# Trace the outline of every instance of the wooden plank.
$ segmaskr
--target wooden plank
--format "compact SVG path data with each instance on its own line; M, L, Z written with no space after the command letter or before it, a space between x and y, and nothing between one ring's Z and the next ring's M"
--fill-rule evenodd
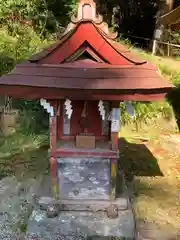
M76 136L76 147L82 149L80 148L87 149L95 149L95 136Z

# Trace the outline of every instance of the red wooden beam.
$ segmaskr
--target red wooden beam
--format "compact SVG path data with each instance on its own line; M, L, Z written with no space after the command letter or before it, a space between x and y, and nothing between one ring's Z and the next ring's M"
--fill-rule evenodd
M167 89L134 90L118 91L120 93L116 93L118 92L114 90L109 91L99 90L100 91L92 90L77 90L69 89L66 90L54 88L37 87L27 86L4 85L0 85L0 92L1 94L6 96L10 96L14 98L35 99L40 99L42 98L54 100L62 99L66 99L68 98L74 100L96 100L119 101L127 100L138 101L152 101L161 100L165 97L167 90Z

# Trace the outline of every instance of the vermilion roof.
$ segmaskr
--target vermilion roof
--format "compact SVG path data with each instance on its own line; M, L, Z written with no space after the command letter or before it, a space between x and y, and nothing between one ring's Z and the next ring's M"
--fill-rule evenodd
M93 61L85 60L86 61L74 62L72 66L72 64L64 64L60 65L44 64L40 65L34 64L19 64L14 71L5 76L1 78L1 84L12 84L29 86L50 87L69 89L101 89L99 90L108 89L114 89L118 90L125 89L163 89L170 88L170 84L164 80L163 85L161 76L155 71L154 67L150 65L136 66L130 66L126 65L120 66L110 66L107 64L100 64Z
M103 33L93 22L89 21L81 21L77 26L65 35L62 35L58 41L54 44L37 54L33 56L28 60L31 62L38 62L43 63L45 58L45 62L49 61L50 64L52 60L49 60L53 54L57 51L61 52L61 58L59 59L59 63L63 62L67 56L70 51L70 55L77 49L85 42L89 43L89 45L99 53L100 51L103 53L104 47L106 44L106 51L101 55L105 55L110 64L120 64L127 60L126 64L134 64L136 65L145 63L147 62L143 60L133 52L127 46L115 41L107 36L107 34ZM111 48L112 53L114 49L114 52L118 55L117 59L110 59L107 52L107 48ZM75 47L71 51L71 45ZM71 37L75 37L72 41ZM62 57L64 53L64 58ZM73 42L73 44L70 43Z
M68 29L56 43L30 59L22 64L18 64L15 69L5 76L0 78L0 92L3 94L8 94L15 97L34 98L38 99L42 97L47 98L57 99L70 97L82 100L84 99L115 100L125 99L144 100L148 100L161 99L172 86L160 74L157 68L153 65L141 60L129 49L124 45L114 41L114 35L108 31L107 27L101 20L101 18L96 19L95 11L92 7L92 19L82 19L83 4L90 4L91 7L95 6L92 0L81 0L79 9L77 19L69 25ZM79 90L84 90L84 94Z
M43 64L39 65L34 63L28 64L19 64L12 72L5 76L0 79L0 84L11 85L28 86L41 87L54 88L67 89L108 90L136 90L134 89L143 90L160 90L166 92L171 86L166 80L162 78L153 65L146 64L138 66L126 65L119 66L100 63L90 60L83 60L79 61L76 61L72 63L61 64L59 65L47 64Z

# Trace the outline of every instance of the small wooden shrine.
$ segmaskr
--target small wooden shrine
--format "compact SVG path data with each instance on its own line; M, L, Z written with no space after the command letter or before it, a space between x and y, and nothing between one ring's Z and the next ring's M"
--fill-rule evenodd
M65 31L56 43L28 60L16 65L15 69L5 76L0 78L0 93L16 98L38 99L50 115L50 160L54 197L62 203L69 204L67 209L86 210L98 205L98 210L107 210L112 203L115 208L115 216L122 206L118 202L116 189L117 161L119 159L118 136L120 125L120 102L125 101L127 108L131 108L130 101L148 101L161 100L172 87L161 75L155 66L147 62L143 61L124 45L115 41L117 34L110 31L107 25L96 12L96 5L93 0L80 0L78 9L77 16L72 18Z

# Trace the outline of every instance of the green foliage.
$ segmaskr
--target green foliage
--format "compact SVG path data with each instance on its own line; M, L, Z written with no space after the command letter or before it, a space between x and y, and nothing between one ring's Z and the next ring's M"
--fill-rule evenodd
M15 0L0 0L0 12L1 20L0 22L2 26L7 28L9 32L12 36L17 36L21 31L22 26L29 27L33 28L34 31L42 36L51 33L58 32L59 28L67 24L68 18L72 10L75 5L75 0L65 0L61 1L55 0Z
M10 160L8 159L10 156L14 156L18 154L24 153L28 150L29 151L36 149L45 144L47 144L48 137L47 134L32 134L26 135L28 134L20 133L19 132L12 135L2 139L2 143L0 147L0 165L2 162L5 163L5 159Z
M180 45L180 30L175 30L177 31L171 31L169 32L170 36L171 42L172 43ZM173 56L174 56L178 59L176 60L180 60L180 48L174 47L172 47L172 52Z
M178 87L179 85L180 87L180 71L178 72L174 72L172 76L172 81L174 85Z
M130 123L141 124L143 123L148 125L154 123L158 118L162 118L167 120L171 120L173 116L173 112L172 108L168 102L166 101L162 101L164 102L135 102L134 101L133 106L135 110L135 118L132 119L127 112L125 108L124 104L120 104L121 112L122 115L121 120L122 125L125 125Z
M57 37L57 33L66 25L70 15L75 5L75 0L69 0L63 1L53 0L55 1L47 0L0 0L0 63L0 73L1 75L11 70L14 66L17 61L21 61L28 58L33 54L37 52L42 48L54 41Z
M39 134L45 132L46 132L47 135L49 124L49 114L45 111L44 110L39 101L29 100L15 100L13 104L13 107L20 110L20 115L18 119L18 124L17 131L22 133L25 134Z
M120 34L119 36L119 40L118 38L119 42L121 42L123 44L127 45L128 47L132 47L132 45L131 41L127 38L124 37L123 34Z

